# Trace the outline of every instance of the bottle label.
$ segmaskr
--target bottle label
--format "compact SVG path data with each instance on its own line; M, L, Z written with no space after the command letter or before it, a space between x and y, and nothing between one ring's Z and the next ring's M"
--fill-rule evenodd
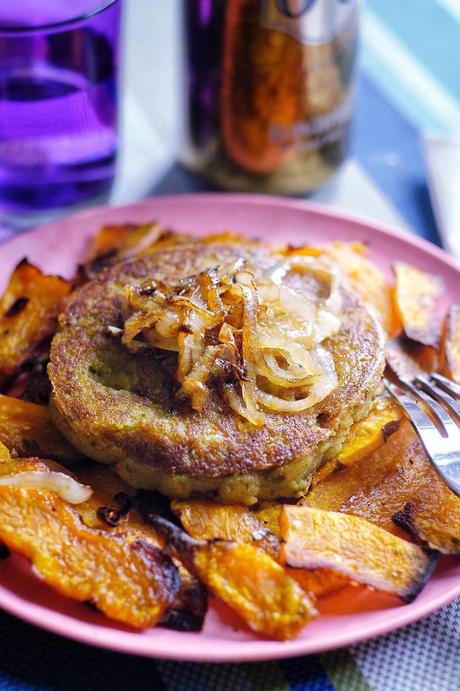
M328 43L335 39L348 24L355 19L362 0L262 0L261 7L261 23L265 28L278 30L288 34L306 45L318 45Z
M292 151L303 152L312 151L341 140L345 137L352 110L352 99L353 95L350 91L341 105L332 109L329 113L306 120L296 121L289 125L285 125L278 123L270 123L268 127L268 140L283 152Z

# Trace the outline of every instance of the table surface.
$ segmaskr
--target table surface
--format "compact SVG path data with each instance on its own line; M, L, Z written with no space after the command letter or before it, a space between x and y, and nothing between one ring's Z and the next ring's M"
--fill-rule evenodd
M456 0L368 0L363 19L358 91L350 158L335 179L311 199L344 208L420 235L439 244L427 188L419 136L426 132L449 133L460 130L460 80L458 76L460 33L460 3ZM455 691L460 685L460 601L453 603L420 622L373 641L331 653L278 662L231 665L206 665L147 660L89 648L40 631L1 612L0 689L143 689L167 691L195 690L280 691L371 689L378 691ZM179 123L178 90L179 1L125 0L124 77L121 157L112 203L126 203L151 195L206 190L206 186L175 163Z

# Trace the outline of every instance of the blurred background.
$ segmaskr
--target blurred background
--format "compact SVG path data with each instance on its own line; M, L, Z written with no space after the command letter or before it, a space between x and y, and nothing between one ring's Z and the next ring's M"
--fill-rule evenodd
M410 229L460 256L460 196L457 192L460 163L460 77L460 3L456 0L268 0L170 0L156 3L149 0L45 0L25 0L0 5L0 238L89 204L104 202L111 187L117 143L116 121L117 77L119 82L120 134L115 184L110 197L111 204L131 203L150 195L204 191L221 187L238 191L294 194L377 219L389 225ZM63 29L43 26L61 17L71 18L92 8L103 10ZM337 173L328 177L344 157L349 110L353 113L348 157ZM359 8L361 12L355 88L351 88ZM41 29L16 33L14 27L41 24ZM122 14L120 51L117 41L120 9ZM184 25L187 21L189 42L185 40Z
M429 195L422 137L427 134L448 135L460 129L460 79L458 75L460 35L460 4L455 0L368 0L364 4L361 28L357 92L353 121L350 156L338 175L310 198L377 218L383 222L413 229L426 238L440 243ZM208 186L176 163L181 128L180 115L182 111L180 80L181 53L183 44L180 23L181 0L161 1L137 0L125 3L124 38L124 90L122 100L122 140L119 175L113 197L115 203L126 203L150 194L163 194L206 190Z

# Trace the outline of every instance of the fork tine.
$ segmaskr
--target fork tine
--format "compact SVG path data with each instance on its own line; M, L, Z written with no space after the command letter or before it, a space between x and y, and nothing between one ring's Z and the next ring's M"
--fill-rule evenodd
M458 435L458 428L456 424L444 408L432 397L430 395L419 389L409 382L404 380L402 382L404 387L405 387L417 398L422 400L428 408L428 413L431 413L434 417L441 425L446 437L454 435Z
M410 421L422 440L425 447L433 444L442 439L440 434L430 418L413 398L406 394L402 388L393 384L384 378L384 385L387 390L404 409Z
M384 378L384 385L386 389L397 401L403 408L420 439L427 455L437 473L453 492L460 497L460 430L449 416L448 430L449 436L443 437L430 418L421 407L419 401L428 399L427 404L433 407L430 397L415 389L418 399L416 399L406 393L406 389L410 391L414 388L410 382L400 380L402 385L407 389L395 385ZM443 409L443 417L448 415ZM439 405L435 400L434 404Z
M431 373L430 375L433 380L445 391L457 400L460 399L460 386L451 380L437 373Z
M428 375L423 374L416 376L415 381L421 385L425 391L442 403L457 417L458 421L460 421L460 404L453 398L436 384L429 379Z

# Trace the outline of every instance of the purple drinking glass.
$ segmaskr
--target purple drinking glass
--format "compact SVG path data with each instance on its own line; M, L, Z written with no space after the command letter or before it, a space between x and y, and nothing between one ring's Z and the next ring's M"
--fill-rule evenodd
M14 228L26 227L88 203L108 198L113 181L117 149L117 77L121 0L10 0L0 3L0 226Z

